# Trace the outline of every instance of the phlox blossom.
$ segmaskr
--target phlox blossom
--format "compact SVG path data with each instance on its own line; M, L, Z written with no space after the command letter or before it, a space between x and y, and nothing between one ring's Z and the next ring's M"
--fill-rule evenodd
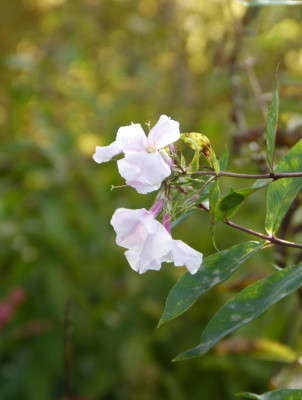
M118 208L111 219L111 223L117 235L116 240L117 244L129 250L124 253L132 269L142 274L148 270L160 270L162 262L174 262L174 266L185 266L191 274L196 273L202 262L203 255L180 240L174 240L164 226L158 221L155 218L157 212L153 208L149 211L142 209L130 210L132 209Z
M117 162L119 172L126 181L127 184L135 188L140 194L145 194L158 189L164 179L168 177L171 173L173 164L172 160L162 148L168 146L180 138L179 123L171 119L165 115L162 115L157 123L150 131L147 138L140 124L134 124L119 128L115 141L108 146L103 147L97 146L93 159L98 163L102 163L110 160L117 154L124 153L125 157L121 159Z

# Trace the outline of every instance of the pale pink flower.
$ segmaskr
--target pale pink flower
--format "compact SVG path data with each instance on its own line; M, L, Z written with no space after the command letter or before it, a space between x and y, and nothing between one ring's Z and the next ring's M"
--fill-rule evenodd
M129 126L119 128L115 142L105 147L97 146L93 158L96 162L100 163L108 161L113 157L123 152L126 156L118 162L118 168L122 177L126 179L126 183L134 188L140 193L144 194L159 189L161 182L171 174L173 164L172 160L162 148L168 146L180 138L179 123L162 114L156 125L150 131L147 138L140 124L133 124Z
M178 267L185 266L190 273L191 274L195 274L201 266L203 255L199 252L195 250L182 241L180 240L173 240L173 246L171 251L172 253L172 258L175 266Z
M116 241L117 244L128 249L125 254L132 269L140 273L144 273L148 270L159 270L161 267L161 258L172 250L172 242L171 237L162 224L155 220L153 212L145 209L134 210L119 208L114 214L111 220L112 225L117 234Z
M165 261L173 261L176 267L181 266L185 266L191 274L195 274L198 270L202 262L203 256L202 254L193 249L181 240L177 240L171 239L173 240L173 244L172 248ZM171 225L169 213L165 213L163 220L163 224L168 233L171 235Z
M112 225L117 234L116 241L117 244L129 250L124 253L132 269L142 274L148 270L160 270L162 262L174 262L175 266L185 266L191 274L196 273L202 262L202 254L193 249L180 240L173 240L170 234L164 226L158 221L155 218L160 209L157 202L154 207L149 211L144 209L132 210L120 208L114 214L111 220Z

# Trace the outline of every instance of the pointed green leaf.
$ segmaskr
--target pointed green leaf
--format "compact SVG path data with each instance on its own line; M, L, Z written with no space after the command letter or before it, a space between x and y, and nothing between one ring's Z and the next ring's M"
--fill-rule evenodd
M215 181L215 182L209 193L209 197L210 211L209 211L211 222L211 236L212 242L215 248L218 250L215 243L215 219L217 206L219 202L220 192L218 181Z
M243 202L248 195L260 189L257 188L248 188L246 189L239 190L236 192L231 189L229 194L220 198L216 210L215 221L216 223L223 220L228 219L232 215L233 215Z
M177 226L182 222L190 215L191 215L194 210L192 208L187 211L181 214L181 216L179 217L171 223L171 229L175 228Z
M259 395L258 395L251 393L245 392L241 392L243 393L237 393L236 396L241 396L252 399L257 399L259 400Z
M183 168L184 170L186 168L186 164L184 156L182 152L180 153L181 159L181 165Z
M220 199L218 206L216 211L215 220L216 223L222 220L228 219L239 207L244 201L246 197L238 192L234 192L233 190L233 192L221 198Z
M259 179L257 180L256 180L252 187L256 189L264 188L265 187L269 185L272 181L272 179Z
M237 396L242 396L248 398L259 400L301 400L302 398L302 390L300 389L280 389L282 390L278 390L267 392L261 395L259 395L251 393L244 392L242 393L238 393Z
M191 173L198 171L199 167L199 148L198 144L193 138L185 136L190 134L182 134L181 136L182 140L190 146L195 152L192 160L188 167L188 172Z
M270 181L266 182L263 179L261 184L260 179L257 184L250 188L241 189L235 192L232 188L229 194L220 198L216 209L215 222L217 223L220 221L227 219L233 215L249 195L257 191L262 188L266 187Z
M195 151L194 156L191 162L188 167L188 171L189 173L193 173L197 171L198 171L199 167L199 151L197 146Z
M217 176L219 175L220 169L220 165L218 160L216 158L214 161L214 170Z
M302 187L302 177L295 177L293 178L283 178L273 182L269 185L267 195L267 209L265 225L266 230L269 235L274 234L278 229L282 221L292 202ZM279 164L275 172L277 173L284 172L302 172L302 138L284 157Z
M174 361L178 361L203 355L217 343L221 339L230 333L252 321L261 315L277 302L290 294L302 286L302 264L278 271L263 279L258 281L242 291L225 304L210 321L202 333L200 344L196 347L177 356Z
M215 224L215 218L216 208L218 204L220 195L220 191L218 183L218 181L215 181L209 193L210 214L210 216L212 224Z
M270 167L271 172L273 172L273 167L275 147L276 132L277 128L278 114L279 99L278 98L278 81L276 76L275 80L276 80L274 93L273 94L272 101L269 110L267 120L266 132L267 152L267 156Z
M187 272L180 278L168 296L164 312L159 322L159 326L171 319L175 318L190 308L198 298L215 286L230 277L230 275L236 271L240 265L244 262L253 254L258 251L264 246L265 242L249 242L251 241L238 244L226 250L214 254L204 259L201 268L196 274L192 275Z
M204 188L202 192L197 191L198 195L198 198L190 202L184 204L186 207L182 213L171 223L171 227L172 229L178 225L182 222L190 215L191 215L197 205L202 202L209 198L209 193L211 189L215 184L215 182L211 182L210 178L208 185Z
M226 146L225 151L221 157L219 159L219 163L220 171L224 171L226 168L228 164L229 152L228 154L228 149Z

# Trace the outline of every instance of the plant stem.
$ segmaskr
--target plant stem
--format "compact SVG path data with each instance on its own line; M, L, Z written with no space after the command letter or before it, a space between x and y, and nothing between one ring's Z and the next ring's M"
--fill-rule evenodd
M275 237L271 237L252 230L239 225L225 219L224 223L230 226L250 234L266 240L272 243L272 244L276 244L284 246L297 248L302 249L302 244L295 243L291 242L281 239Z
M240 225L234 223L228 220L225 220L221 222L223 222L228 225L236 229L243 231L247 233L265 240L273 244L276 244L284 246L302 249L302 244L295 243L291 242L281 239L275 237L271 237L263 234L244 227ZM208 212L210 210L201 203L197 207L204 210Z
M270 179L277 180L283 178L287 178L302 177L302 172L298 172L278 173L273 173L275 172L264 174L244 174L228 172L220 171L218 175L217 176L218 178L226 176L227 177L239 178L248 179ZM215 171L198 171L193 174L204 175L216 175Z

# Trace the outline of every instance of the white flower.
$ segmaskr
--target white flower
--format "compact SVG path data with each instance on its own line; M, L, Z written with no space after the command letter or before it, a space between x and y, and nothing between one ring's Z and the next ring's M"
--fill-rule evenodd
M176 267L185 266L190 273L191 274L195 274L198 270L202 262L203 256L201 253L195 250L182 241L180 240L173 240L172 255L173 260Z
M175 266L185 266L191 274L196 273L202 262L202 254L193 249L180 240L173 240L170 234L162 224L155 219L157 213L160 209L155 206L149 211L143 209L133 210L121 208L116 211L111 219L111 223L117 233L116 242L119 245L129 250L124 253L132 269L142 274L148 270L160 270L162 262L174 262Z
M140 124L133 124L129 126L119 128L115 142L105 147L97 146L93 158L96 162L100 163L108 161L113 157L123 152L126 156L118 162L118 168L122 177L126 179L126 183L134 188L140 193L144 194L159 189L162 181L170 175L173 163L171 159L162 148L174 142L180 138L179 123L162 114L156 125L150 131L147 138Z
M143 209L133 210L121 208L116 210L111 220L112 225L117 234L116 243L120 246L127 248L128 250L125 254L132 269L140 273L143 273L150 269L157 270L161 269L161 258L167 254L172 248L172 242L171 237L162 224L155 220L153 212Z

